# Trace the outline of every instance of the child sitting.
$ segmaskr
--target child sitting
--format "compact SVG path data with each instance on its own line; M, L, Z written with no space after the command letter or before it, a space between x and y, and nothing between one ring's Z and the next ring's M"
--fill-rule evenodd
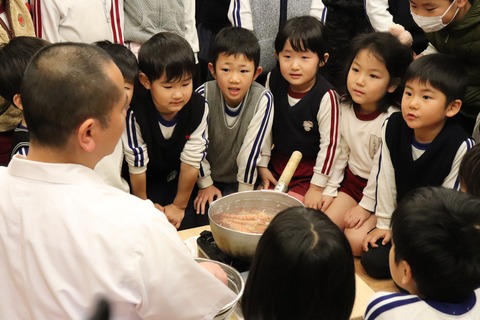
M124 79L124 87L127 98L126 105L129 107L133 96L135 83L138 76L138 65L137 60L134 54L124 46L120 44L113 43L107 40L94 43L104 50L110 55L121 72ZM128 145L128 139L126 139L126 130L117 144L113 153L103 158L95 167L95 171L99 173L107 184L114 186L126 192L130 192L128 183L122 176L122 168L124 160L124 145Z
M188 218L180 228L185 228L208 223L207 221L197 222L193 209L193 202L190 198L199 173L200 163L205 157L207 143L207 122L208 108L203 97L193 93L192 79L195 73L195 60L193 52L187 41L177 34L166 32L162 32L155 35L142 45L139 52L139 80L142 85L135 93L127 117L128 161L132 193L143 199L147 198L158 204L176 228L180 227L184 217ZM202 216L205 221L207 216Z
M350 65L346 79L347 93L341 102L340 109L341 113L340 126L341 141L340 146L340 153L335 164L335 173L339 175L338 179L341 183L338 194L325 212L341 229L345 229L345 233L351 245L354 256L362 255L362 242L366 235L375 225L375 217L369 213L350 211L362 200L363 190L367 184L374 158L381 145L381 128L384 122L397 108L398 104L397 99L402 91L400 83L405 71L412 60L412 51L391 34L378 32L360 35L354 38L351 52ZM370 212L374 210L374 203L365 203Z
M480 200L464 193L438 187L427 187L412 191L398 205L393 214L391 223L393 244L390 250L389 261L391 275L396 284L409 293L395 293L379 292L372 297L365 313L365 320L426 319L480 319L480 227Z
M49 45L49 42L39 38L26 36L20 36L12 39L10 42L0 45L0 96L19 109L23 111L20 95L20 90L24 72L30 60L36 52L45 46ZM25 120L23 117L14 130L12 148L10 159L16 154L27 155L29 147L29 134Z
M251 266L242 300L242 309L245 319L267 320L272 319L328 319L345 320L350 318L355 296L355 279L353 258L349 244L341 230L323 213L315 210L302 207L292 207L281 212L276 215L260 239Z
M370 201L377 201L374 210L377 219L376 228L367 235L363 243L363 248L366 252L362 256L362 264L369 275L381 278L390 276L388 269L388 254L391 244L390 220L397 203L412 189L424 186L442 186L459 190L458 168L465 152L473 146L474 142L466 132L452 119L460 110L465 90L465 81L463 66L454 58L439 53L422 57L416 60L408 67L405 77L405 88L402 100L402 112L393 114L386 122L382 131L382 145L378 160L374 165L368 184L376 180L376 188L367 187L364 191L364 197L371 197ZM356 210L365 210L361 206L357 206Z
M459 177L461 185L461 191L471 194L478 197L480 196L480 181L478 178L480 175L480 144L477 144L467 151L464 156L461 162L459 169Z
M333 164L338 153L339 134L338 130L339 116L338 99L335 90L319 73L319 69L324 66L328 59L327 46L324 26L319 20L310 16L303 16L289 19L278 33L275 42L275 54L280 65L270 73L267 80L267 85L273 93L275 104L275 110L272 134L262 151L262 159L259 165L259 171L264 188L269 188L270 184L276 184L279 177L292 153L297 150L302 153L303 157L289 185L290 190L304 196L304 202L307 207L318 209L324 207L323 191L326 186L332 172Z
M273 99L271 93L254 80L263 72L259 66L260 52L258 41L252 31L236 27L223 28L216 37L212 47L213 61L208 65L211 73L215 80L206 83L197 89L200 94L204 95L209 104L209 127L208 134L209 141L207 157L202 161L199 179L197 183L200 189L195 200L196 213L204 213L206 204L212 202L214 198L234 192L241 191L253 190L257 177L257 165L261 157L260 151L264 144L265 137L271 130L273 119Z

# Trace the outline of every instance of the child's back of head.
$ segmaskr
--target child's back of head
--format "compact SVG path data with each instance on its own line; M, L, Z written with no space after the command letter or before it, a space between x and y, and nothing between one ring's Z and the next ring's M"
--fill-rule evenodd
M189 43L184 38L174 33L166 32L162 32L154 35L146 42L142 45L139 51L138 58L139 68L141 73L145 74L149 81L152 82L161 78L164 74L166 77L166 81L170 82L174 80L180 80L187 76L193 78L196 70L194 53Z
M35 53L43 47L49 45L50 43L40 38L23 36L19 36L12 39L10 42L0 45L0 96L1 96L12 104L15 95L20 92L23 75L28 63Z
M120 44L113 43L107 40L95 42L95 45L103 49L110 55L117 66L120 70L124 78L125 82L134 84L138 76L138 63L136 58L132 51Z
M448 105L456 99L463 100L468 82L465 69L458 59L445 54L430 54L414 60L406 70L404 81L406 83L413 81L417 81L422 84L428 84L443 93L446 97L446 105Z
M228 56L232 55L236 56L243 55L250 61L254 61L254 68L257 69L260 61L260 46L258 40L252 31L238 27L228 27L220 30L216 36L211 48L211 55L213 58L212 62L215 67L219 54L224 54Z
M408 194L399 204L393 214L391 223L393 239L393 257L390 261L390 268L397 266L403 261L407 262L410 267L415 288L414 293L425 299L429 299L449 303L457 303L466 300L480 284L480 200L470 195L453 190L437 187L428 187L415 190ZM396 279L394 271L392 277L400 285Z
M246 319L316 319L320 314L322 319L349 319L353 305L355 293L355 281L353 259L350 246L343 233L325 214L315 210L302 207L292 207L281 212L274 218L259 241L249 274L242 302L243 313Z

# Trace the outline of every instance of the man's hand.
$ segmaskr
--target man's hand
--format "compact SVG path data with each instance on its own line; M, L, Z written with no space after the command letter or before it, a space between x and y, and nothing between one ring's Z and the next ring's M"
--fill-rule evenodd
M202 189L199 190L197 196L194 201L194 207L196 211L197 214L205 214L205 208L207 201L209 205L213 202L213 201L222 197L220 190L213 185L209 186L209 187Z
M370 246L374 248L379 247L376 243L378 240L383 238L382 245L386 245L391 239L391 232L390 230L380 229L374 229L374 230L370 232L364 240L363 245L363 249L366 253L368 250L368 246L370 243Z

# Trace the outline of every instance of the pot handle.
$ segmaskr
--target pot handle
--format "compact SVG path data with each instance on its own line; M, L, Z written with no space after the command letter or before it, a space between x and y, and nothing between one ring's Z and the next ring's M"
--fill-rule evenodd
M274 189L276 191L282 192L286 193L288 189L288 186L292 177L296 170L300 161L302 158L302 153L298 151L294 151L291 156L284 169Z

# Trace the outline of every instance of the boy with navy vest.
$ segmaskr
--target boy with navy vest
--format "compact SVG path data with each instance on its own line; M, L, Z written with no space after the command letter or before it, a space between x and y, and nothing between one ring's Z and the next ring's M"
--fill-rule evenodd
M360 205L353 209L364 210L361 206L366 201L373 202L377 221L376 226L366 237L363 244L362 264L369 275L379 278L390 277L388 266L388 255L391 245L391 235L390 226L391 216L398 202L413 188L428 186L440 186L460 190L458 174L459 167L464 154L473 146L474 140L452 119L460 110L465 90L465 80L463 68L456 59L442 54L434 54L417 59L408 68L405 75L405 88L402 100L402 112L394 113L385 123L382 130L382 144L380 153L376 159Z
M259 66L260 54L260 47L257 39L251 31L237 27L224 28L218 33L212 46L213 62L208 64L210 71L215 80L207 82L196 90L204 96L209 104L210 113L208 130L209 138L208 153L201 165L199 178L197 182L199 189L195 202L196 213L205 213L205 206L217 197L239 191L253 190L257 175L257 168L265 138L270 132L273 119L273 99L270 91L254 81L263 71Z
M193 209L193 199L190 199L199 171L201 160L205 158L207 143L207 122L208 108L203 97L193 93L192 80L195 74L195 60L193 51L187 41L177 34L166 32L162 32L155 35L142 45L139 52L139 80L142 85L135 92L127 118L127 135L130 155L126 158L129 166L131 189L133 194L143 199L149 199L158 204L169 220L177 228L187 228L208 223L208 221L198 221Z

